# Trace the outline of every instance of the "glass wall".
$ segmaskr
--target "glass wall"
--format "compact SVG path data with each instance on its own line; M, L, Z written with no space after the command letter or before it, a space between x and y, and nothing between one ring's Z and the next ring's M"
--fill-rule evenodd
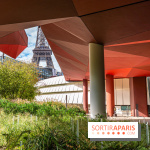
M39 80L41 80L49 78L52 76L53 76L52 68L36 68L40 71L38 72L39 74Z
M114 86L115 92L114 90L115 94L115 105L130 105L130 92L129 83L129 79L125 78L123 79L115 79L114 82Z
M114 82L114 92L116 112L117 116L129 116L131 115L130 106L130 94L129 79L127 78L123 78L125 79L115 79Z

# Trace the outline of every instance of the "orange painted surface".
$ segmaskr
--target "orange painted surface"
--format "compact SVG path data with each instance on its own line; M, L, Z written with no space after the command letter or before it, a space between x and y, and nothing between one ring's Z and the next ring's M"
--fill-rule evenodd
M0 38L0 51L4 53L13 58L15 58L27 47L28 43L28 39L26 34L24 30L20 31L18 31L10 34L6 36Z
M11 57L16 59L17 57L27 46L17 45L2 44L1 44L0 47L0 51L6 54Z
M16 3L10 0L0 2L1 7L0 11L1 15L0 30L0 37L3 37L11 33L35 26L41 26L45 35L64 74L66 80L78 80L89 79L89 51L88 44L91 42L98 43L104 45L105 61L105 74L112 74L116 78L123 78L145 76L150 76L150 21L149 17L150 11L150 1L138 0L117 0L113 1L107 0L104 1L100 0L57 0L53 1L46 0L43 4L39 1L33 0L20 1L16 0ZM11 54L15 52L7 51L11 56L16 57L20 52L16 46L15 50L19 53ZM0 43L1 44L15 45L8 41L11 43ZM23 40L22 42L15 44L18 45L22 45Z
M81 17L75 17L69 18L41 26L45 35L63 72L66 80L78 80L89 79L89 50L88 43L98 43L104 45L105 69L105 75L110 74L114 76L114 78L124 78L146 76L150 76L150 22L148 14L150 13L150 1L140 3L107 11L99 12L89 15ZM117 1L114 7L117 6L122 6L122 3L128 4L128 2L121 2ZM85 10L88 6L88 4L96 5L89 0L85 5ZM80 2L75 0L77 7ZM102 7L107 6L104 2ZM132 2L138 2L133 0ZM108 6L107 8L112 8ZM92 7L95 9L97 7ZM96 0L96 2L100 2ZM113 5L111 5L113 9Z
M138 116L147 117L148 117L147 101L147 94L146 77L132 77L134 78L130 78L130 100L131 110L132 116L137 116L136 105L138 105Z
M117 0L113 1L107 0L103 1L99 0L73 0L73 2L77 11L79 15L83 15L93 13L98 11L102 11L112 9L126 5L135 3L140 1L142 0Z
M114 112L114 83L113 76L111 75L106 75L106 98L107 108L107 112L108 116L113 116Z

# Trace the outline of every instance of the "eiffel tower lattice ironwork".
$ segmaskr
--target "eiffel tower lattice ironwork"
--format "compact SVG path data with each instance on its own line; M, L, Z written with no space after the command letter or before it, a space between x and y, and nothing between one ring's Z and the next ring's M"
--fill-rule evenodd
M53 68L54 70L54 67L51 56L52 54L52 50L51 50L49 45L42 30L40 26L38 28L37 34L37 38L35 48L33 50L33 55L32 62L37 64L37 66L39 66L39 62L42 60L45 60L47 65L46 68Z

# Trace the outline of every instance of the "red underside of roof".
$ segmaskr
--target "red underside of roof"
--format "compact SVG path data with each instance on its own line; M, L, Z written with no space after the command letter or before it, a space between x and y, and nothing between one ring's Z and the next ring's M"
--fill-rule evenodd
M20 31L18 31L5 36L0 38L0 51L4 53L13 58L15 58L27 47L28 43L28 39L24 30Z
M0 37L12 32L39 25L41 25L44 33L48 41L65 76L66 80L78 80L89 79L89 53L88 44L92 42L102 44L104 45L105 65L105 74L110 74L114 75L114 78L121 78L143 76L150 76L150 16L149 18L150 10L150 1L138 0L104 0L106 1L98 0L54 0L56 1L47 0L43 3L33 0L15 1L9 0L7 1L0 1L1 7L0 11L2 15L0 25ZM7 46L7 54L11 55L13 53L15 58L21 52L25 45L19 39L17 44L11 43L0 43L5 45L20 45L14 49L21 49L17 52L13 52L10 47L11 46ZM2 49L6 51L6 47Z

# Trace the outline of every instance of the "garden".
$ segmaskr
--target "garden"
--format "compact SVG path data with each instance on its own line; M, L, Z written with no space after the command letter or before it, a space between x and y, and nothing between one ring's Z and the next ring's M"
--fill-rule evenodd
M0 102L0 149L37 150L49 150L53 149L60 150L73 150L77 149L82 150L97 150L101 149L108 150L125 149L123 150L139 149L144 150L150 148L146 140L146 125L141 123L142 132L141 137L141 141L108 141L98 142L100 141L95 142L88 139L88 121L109 121L101 116L97 116L97 118L93 120L88 119L84 111L77 106L71 105L66 106L62 103L58 102L36 102L22 101L24 100L12 102L5 99L1 99Z
M10 150L14 149L15 150L69 150L101 150L99 149L108 150L116 150L120 149L125 150L130 150L134 149L142 150L146 150L150 148L149 143L149 126L145 124L141 124L141 141L101 141L103 142L95 141L91 141L88 138L88 122L92 122L109 121L103 116L98 115L95 119L89 119L84 111L78 106L69 104L66 107L63 103L51 101L52 102L38 102L34 101L34 97L39 93L38 88L35 86L38 80L38 73L35 65L30 63L24 63L13 60L8 59L1 63L0 64L0 149L3 150L5 149Z

